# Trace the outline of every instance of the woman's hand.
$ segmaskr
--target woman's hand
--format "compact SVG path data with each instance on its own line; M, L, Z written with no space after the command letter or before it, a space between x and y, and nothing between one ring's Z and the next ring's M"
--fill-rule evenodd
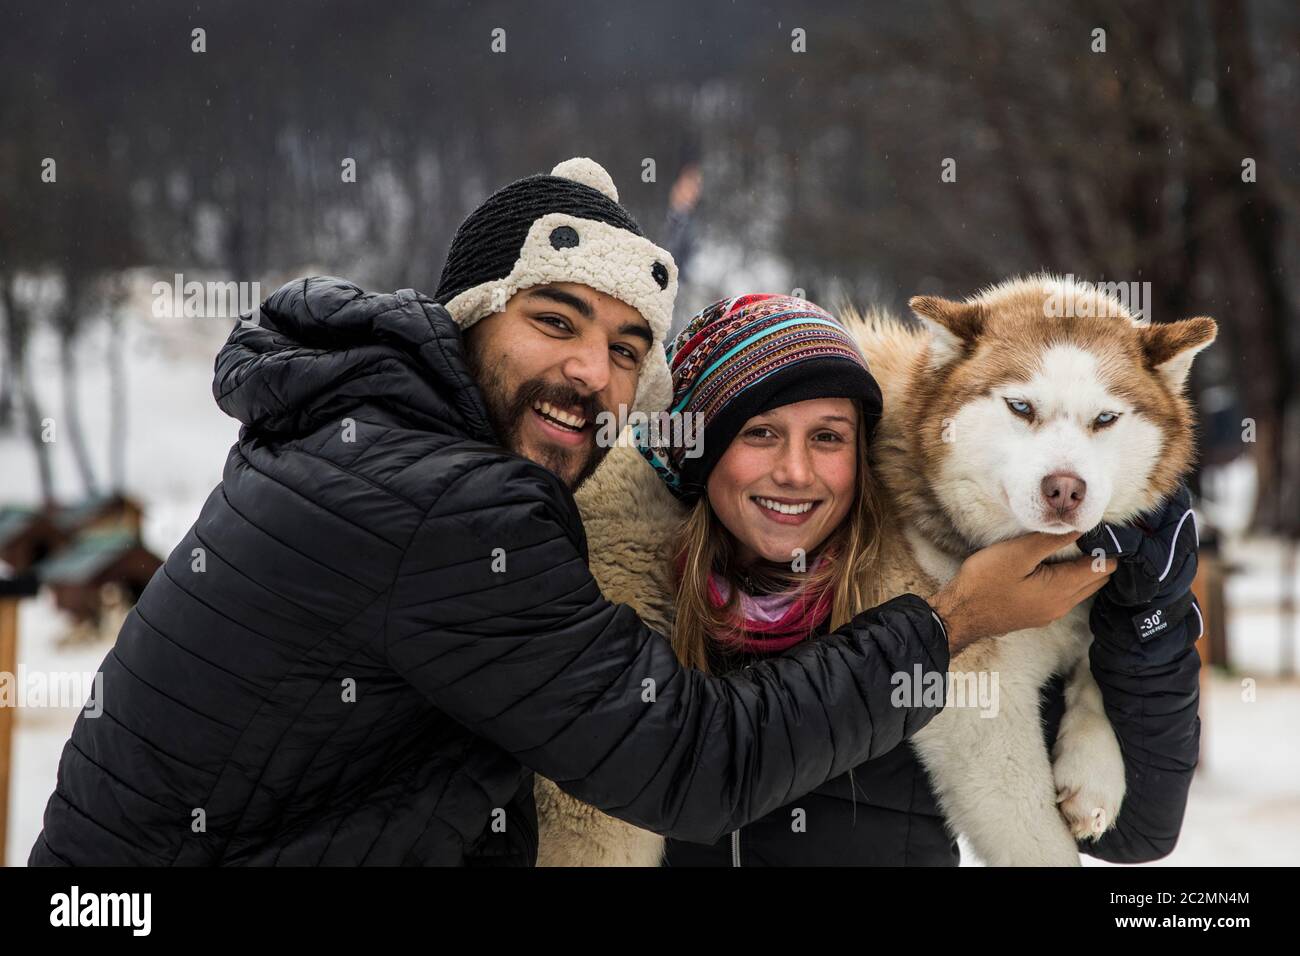
M1101 615L1109 626L1101 629L1111 638L1141 644L1171 629L1183 617L1195 610L1189 591L1197 569L1198 534L1188 489L1183 484L1154 510L1125 525L1102 524L1076 540L1077 547L1094 558L1116 556L1119 567L1099 596L1094 612Z
M986 547L965 559L956 576L928 600L944 624L952 655L978 639L1046 625L1059 618L1104 586L1116 568L1116 560L1108 557L1100 563L1090 556L1046 565L1044 559L1079 539L1080 533L1057 535L1035 532Z
M1127 525L1102 525L1077 540L1077 547L1092 555L1117 555L1120 567L1093 601L1089 622L1094 638L1089 654L1091 672L1100 690L1107 718L1122 747L1127 790L1115 827L1093 842L1080 843L1082 851L1115 863L1144 863L1165 856L1176 846L1200 749L1199 698L1200 657L1194 645L1204 626L1190 589L1197 570L1197 534L1188 491L1181 487L1158 508Z

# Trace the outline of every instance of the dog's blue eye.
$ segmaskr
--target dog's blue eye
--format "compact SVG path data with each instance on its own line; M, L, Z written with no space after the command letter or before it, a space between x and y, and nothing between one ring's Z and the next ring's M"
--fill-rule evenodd
M1006 401L1009 408L1016 414L1023 417L1032 417L1033 409L1031 404L1022 400L1015 400L1007 399Z
M1119 417L1117 413L1103 412L1096 417L1094 424L1101 426L1109 425L1115 421Z

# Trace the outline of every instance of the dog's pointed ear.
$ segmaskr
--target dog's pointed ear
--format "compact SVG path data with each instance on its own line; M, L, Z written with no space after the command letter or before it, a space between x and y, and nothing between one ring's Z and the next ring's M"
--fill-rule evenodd
M1141 329L1141 338L1146 364L1161 375L1169 388L1175 392L1181 391L1185 384L1195 356L1214 341L1217 335L1217 325L1212 318L1198 317L1180 321L1149 325Z
M963 303L932 296L917 296L909 299L909 306L931 334L931 364L937 367L947 364L968 352L983 331L985 320L984 308L979 304Z

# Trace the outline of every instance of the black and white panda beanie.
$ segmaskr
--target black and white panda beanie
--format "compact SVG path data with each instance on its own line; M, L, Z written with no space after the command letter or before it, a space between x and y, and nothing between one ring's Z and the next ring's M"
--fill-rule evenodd
M665 410L671 398L671 381L664 349L677 290L677 267L670 254L647 239L632 216L618 203L618 194L610 175L595 161L581 156L558 164L548 175L534 175L516 181L495 192L464 220L454 235L434 299L445 306L463 330L501 308L522 289L553 282L577 282L612 296L636 309L649 324L654 340L641 371L632 409L648 413Z

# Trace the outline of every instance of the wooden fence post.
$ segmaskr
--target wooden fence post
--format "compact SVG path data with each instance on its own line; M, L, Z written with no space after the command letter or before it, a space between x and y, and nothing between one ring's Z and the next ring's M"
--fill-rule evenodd
M33 577L6 577L0 574L0 682L9 682L13 692L13 700L6 700L0 695L0 866L4 865L7 841L11 773L12 737L19 689L17 685L17 643L18 609L20 598L36 593L36 583Z

